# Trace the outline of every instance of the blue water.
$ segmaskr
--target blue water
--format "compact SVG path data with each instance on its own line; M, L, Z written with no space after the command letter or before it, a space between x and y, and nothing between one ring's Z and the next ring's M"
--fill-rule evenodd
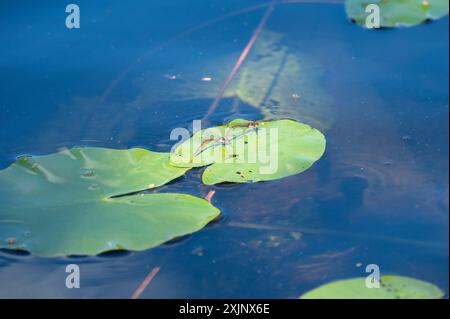
M217 190L212 202L223 211L223 219L190 236L151 250L75 258L46 258L0 251L0 297L128 298L152 268L158 266L162 268L143 294L144 298L200 298L213 297L296 298L307 290L336 279L364 276L366 264L379 264L382 273L391 273L428 280L448 292L449 124L448 91L449 77L448 18L416 27L372 32L348 23L341 4L279 4L264 29L284 35L282 42L295 54L310 57L321 69L319 85L330 99L327 108L317 105L321 119L329 117L331 125L324 130L328 143L326 155L307 172L281 180L247 185L204 186L200 182L201 170L190 171L182 180L163 187L161 191L188 193L203 197L210 189ZM0 9L0 168L8 167L19 155L52 153L64 146L142 147L162 151L170 150L169 132L176 127L189 127L194 119L202 119L213 99L199 96L188 99L160 99L145 94L145 90L171 88L167 75L200 70L228 53L237 57L251 36L265 8L236 15L178 37L185 30L221 15L258 4L263 1L135 1L125 3L119 0L91 1L76 1L81 9L81 29L69 31L65 26L65 5L54 1L1 1ZM243 103L237 112L232 110L233 99L224 99L210 120L211 124L220 124L233 117L261 118L259 110ZM75 262L81 266L81 289L65 288L65 266ZM223 67L216 63L212 75Z

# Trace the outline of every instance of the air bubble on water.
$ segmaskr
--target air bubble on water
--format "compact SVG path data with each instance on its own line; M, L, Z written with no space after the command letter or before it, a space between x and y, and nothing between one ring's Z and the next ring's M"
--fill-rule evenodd
M173 74L168 74L164 75L165 78L169 80L176 80L178 78L177 75Z
M403 141L410 141L411 139L412 138L408 135L403 135L402 138Z

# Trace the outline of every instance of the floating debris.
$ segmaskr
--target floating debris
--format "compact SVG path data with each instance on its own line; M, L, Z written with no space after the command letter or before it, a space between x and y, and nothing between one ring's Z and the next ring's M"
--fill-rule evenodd
M169 80L174 80L178 79L178 76L174 74L168 74L164 75L165 78Z

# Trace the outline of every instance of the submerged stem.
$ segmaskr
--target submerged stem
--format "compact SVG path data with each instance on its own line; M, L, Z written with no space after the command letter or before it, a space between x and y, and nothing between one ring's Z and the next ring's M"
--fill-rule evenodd
M239 57L231 71L223 84L213 102L207 112L203 120L206 120L215 110L219 104L227 88L234 77L236 75L242 64L245 60L265 25L271 14L275 6L276 0L274 0L266 10L257 27L255 31Z

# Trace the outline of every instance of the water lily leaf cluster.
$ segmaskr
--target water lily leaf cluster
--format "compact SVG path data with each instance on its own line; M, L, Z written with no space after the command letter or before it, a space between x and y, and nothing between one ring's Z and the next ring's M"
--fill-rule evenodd
M371 14L371 11L367 12L366 10L367 6L373 4L379 6L380 18L380 27L413 26L422 23L428 20L436 20L448 15L449 9L449 0L346 0L345 5L346 12L349 18L361 25L365 26L367 17Z
M321 286L304 294L299 298L306 299L438 299L444 297L444 292L439 288L433 284L428 282L408 277L392 275L383 275L380 279L380 284L379 288L368 288L366 285L366 278L364 277L335 281Z
M117 249L142 250L154 247L171 239L197 231L219 215L219 210L203 199L184 194L132 194L139 191L155 188L183 175L187 169L174 167L169 164L169 155L141 149L118 150L99 148L74 148L46 156L22 157L5 170L0 171L0 248L25 250L40 256L89 255Z
M209 166L203 171L202 182L208 185L225 182L246 183L273 180L301 173L309 168L323 155L326 145L326 140L322 133L308 125L291 120L265 121L252 121L237 119L225 125L205 129L198 132L177 147L171 156L171 164L180 167L192 167Z

